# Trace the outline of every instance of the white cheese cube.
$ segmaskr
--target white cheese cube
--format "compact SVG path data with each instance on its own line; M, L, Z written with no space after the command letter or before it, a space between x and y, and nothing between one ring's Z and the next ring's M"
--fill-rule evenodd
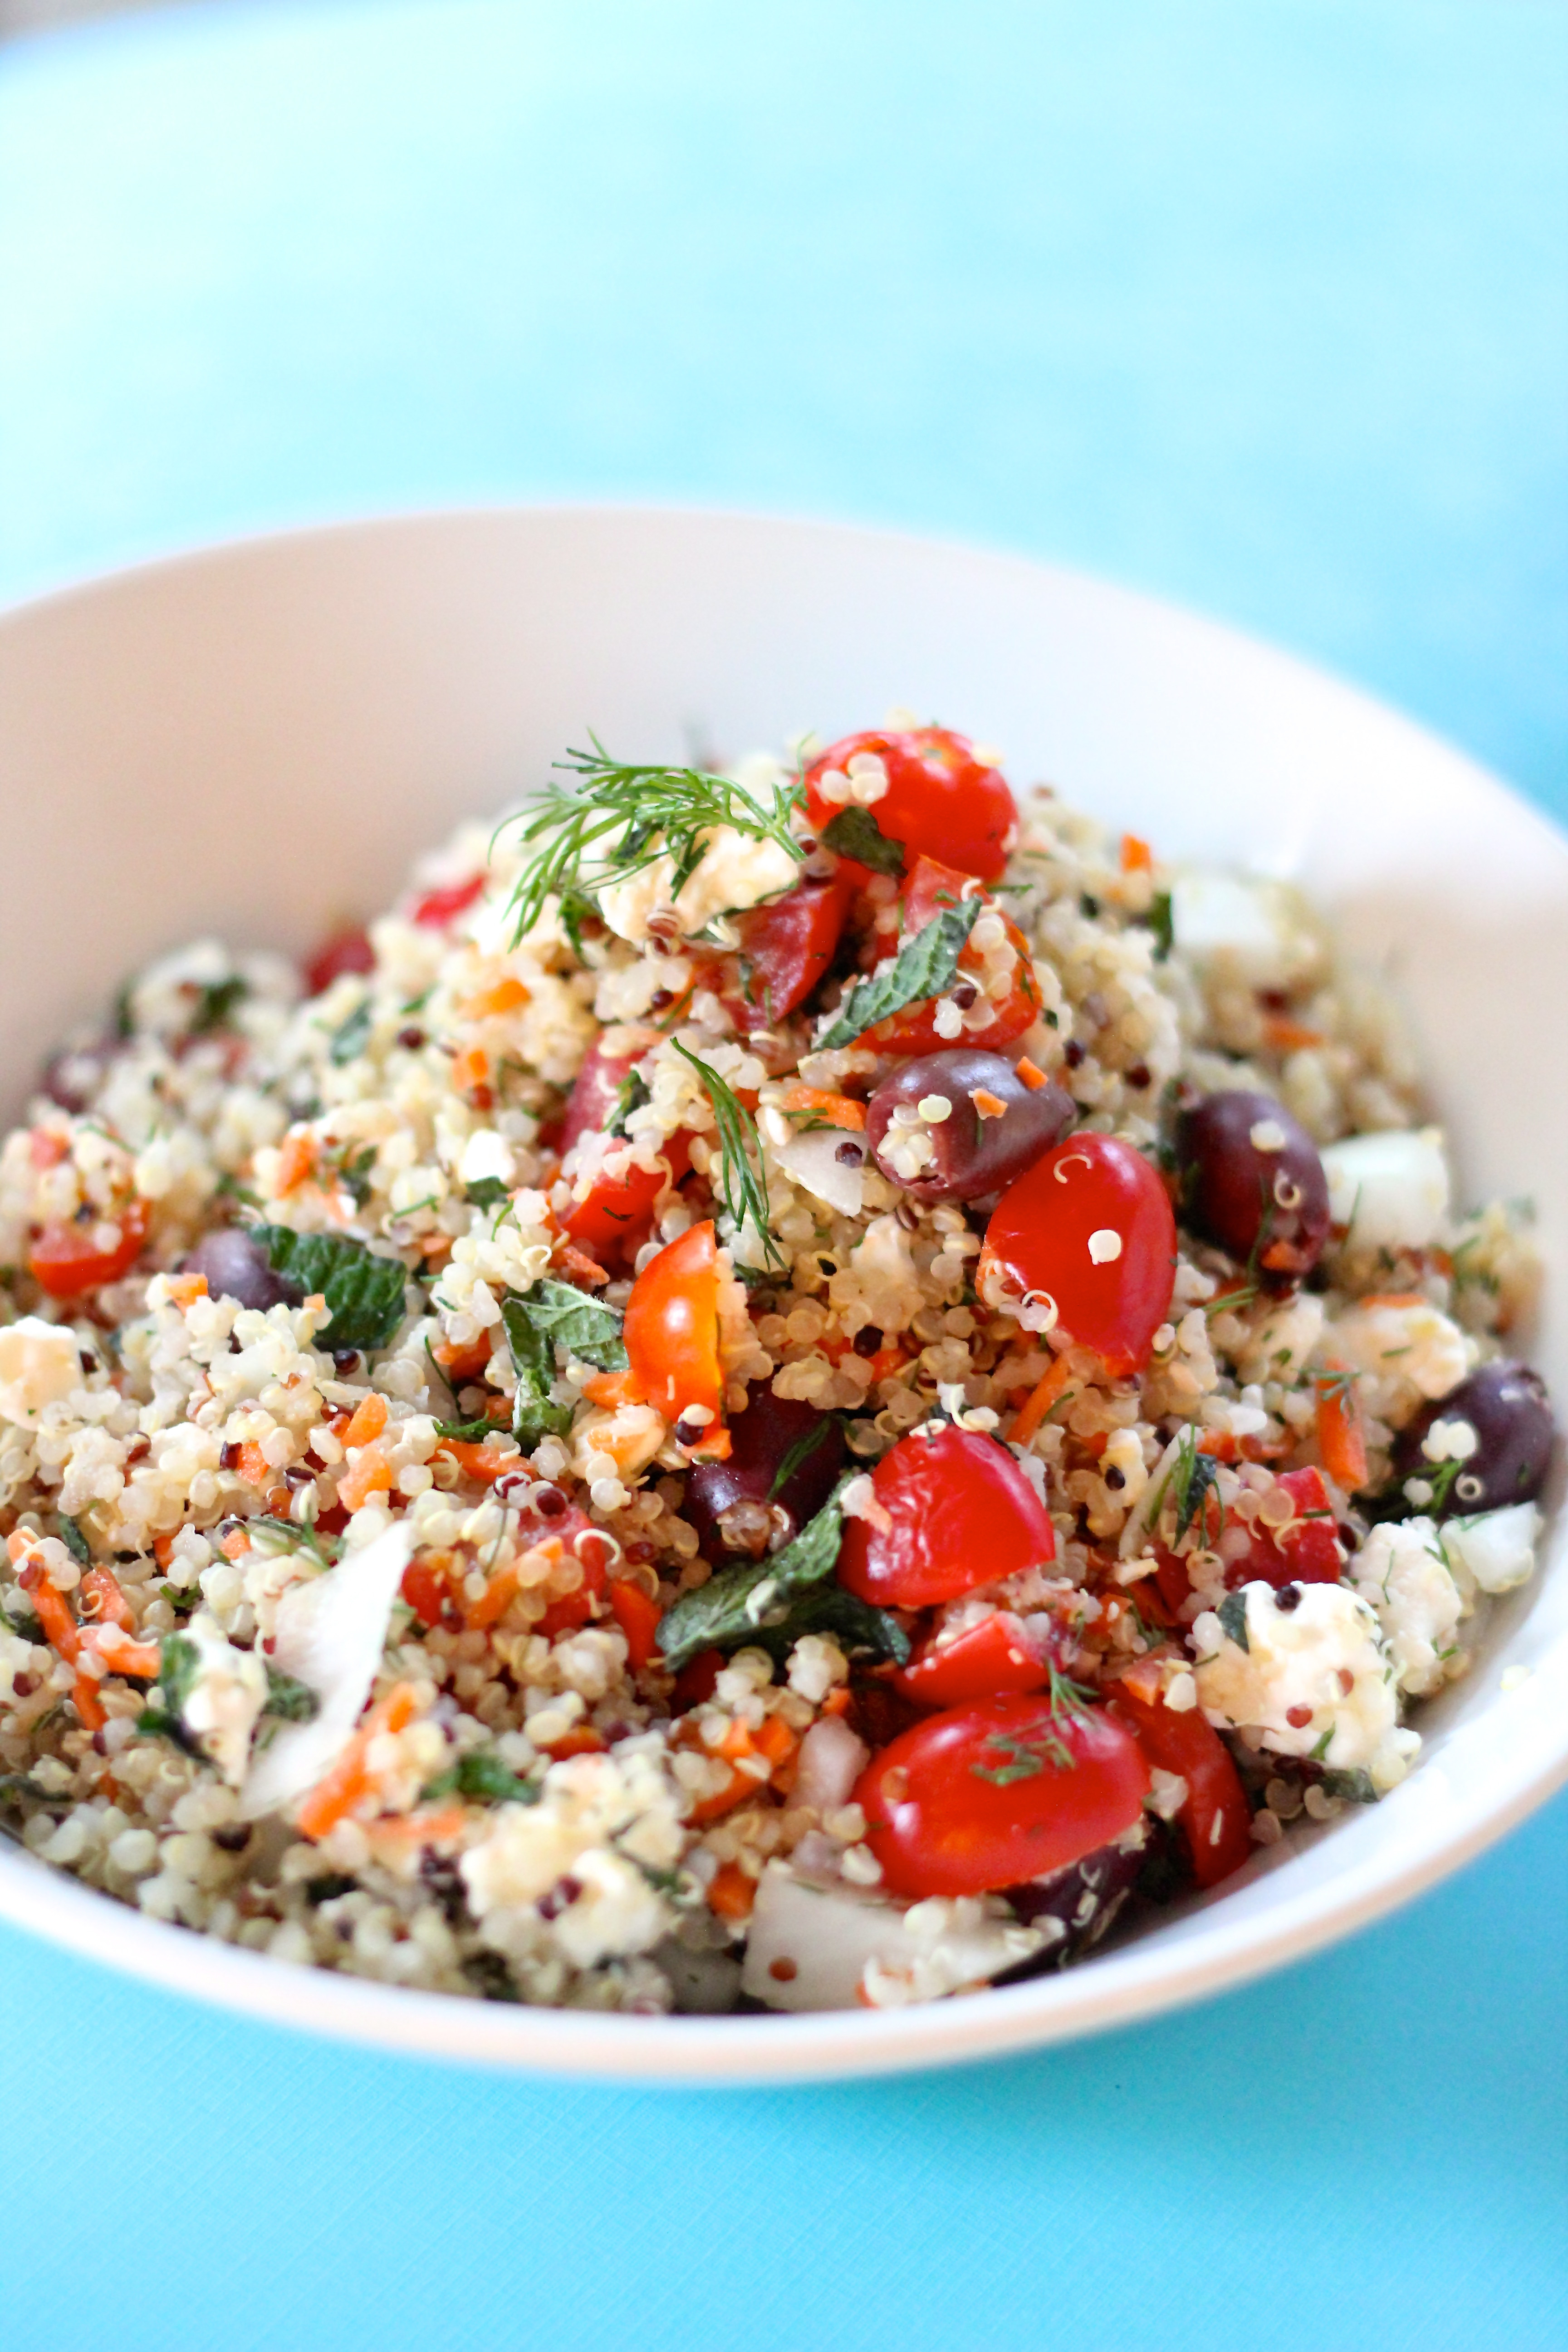
M1450 1181L1440 1129L1430 1128L1420 1130L1395 1130L1353 1137L1326 1147L1321 1155L1329 1183L1331 1213L1335 1225L1347 1229L1351 1244L1363 1248L1423 1249L1436 1242L1447 1224L1450 1204Z
M1466 1517L1457 1517L1445 1523L1442 1532L1444 1546L1461 1579L1467 1572L1479 1590L1491 1595L1510 1591L1528 1580L1536 1565L1535 1549L1543 1524L1542 1513L1534 1503L1527 1502Z
M1454 1635L1464 1611L1461 1594L1445 1559L1435 1524L1425 1517L1376 1526L1348 1568L1356 1590L1375 1611L1401 1690L1412 1695L1430 1694L1447 1679L1446 1668L1455 1651Z
M76 1339L69 1328L27 1316L0 1328L0 1417L23 1425L32 1424L48 1405L64 1401L83 1380Z

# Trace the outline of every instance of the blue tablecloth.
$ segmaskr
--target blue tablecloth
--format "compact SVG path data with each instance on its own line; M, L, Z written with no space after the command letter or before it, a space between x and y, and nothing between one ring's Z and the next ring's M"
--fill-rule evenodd
M1060 556L1205 605L1353 672L1568 811L1568 292L1563 269L1568 16L1552 0L1098 0L721 6L716 0L347 0L170 11L0 50L0 596L231 530L374 508L515 496L688 499L893 520ZM994 2346L1322 2352L1556 2347L1568 2338L1563 2047L1568 2036L1568 1801L1559 1801L1486 1861L1394 1922L1247 1992L1105 2041L964 2074L793 2094L673 2096L490 2079L300 2042L180 2004L0 1932L0 2329L9 2351L416 2346L772 2352L882 2341L941 2352Z

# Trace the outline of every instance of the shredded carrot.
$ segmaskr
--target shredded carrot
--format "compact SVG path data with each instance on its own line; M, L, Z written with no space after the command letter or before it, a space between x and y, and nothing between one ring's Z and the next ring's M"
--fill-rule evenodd
M820 1713L825 1716L839 1717L847 1714L852 1703L850 1691L847 1685L842 1685L830 1691L821 1704Z
M1137 835L1128 833L1121 836L1121 865L1123 872L1148 871L1152 866L1152 852L1148 843Z
M391 1491L392 1469L376 1445L363 1448L357 1461L339 1475L337 1488L338 1502L351 1513L359 1509L374 1493Z
M302 1835L318 1842L370 1792L372 1782L366 1759L372 1742L382 1731L395 1733L406 1727L416 1708L413 1685L399 1682L375 1706L331 1768L300 1802L296 1820Z
M1342 1368L1333 1367L1317 1383L1316 1433L1322 1467L1348 1495L1365 1487L1368 1476L1367 1450L1355 1380Z
M1271 1050L1281 1053L1289 1053L1318 1046L1324 1043L1323 1034L1283 1016L1268 1016L1263 1023L1265 1041Z
M280 1196L296 1189L310 1179L315 1168L317 1149L315 1138L307 1132L296 1131L286 1136L279 1149L276 1181L276 1192Z
M458 1091L470 1092L488 1087L489 1065L488 1055L482 1048L473 1047L458 1055L453 1062L453 1079Z
M73 1683L70 1695L81 1722L87 1730L96 1733L106 1727L108 1717L100 1698L95 1682L89 1675L79 1675Z
M646 1401L646 1391L635 1373L628 1370L617 1372L595 1374L584 1382L584 1391L594 1404L608 1410Z
M722 1865L709 1885L707 1899L710 1908L722 1918L737 1922L749 1916L754 1905L757 1889L756 1883L734 1864Z
M796 1084L784 1096L782 1107L785 1111L815 1111L831 1125L857 1132L863 1131L866 1126L866 1107L862 1102L844 1095Z
M158 1643L141 1643L129 1638L118 1625L106 1625L95 1630L91 1637L93 1645L109 1673L156 1681L162 1670L162 1649Z
M153 1549L155 1559L160 1568L167 1571L172 1562L174 1536L172 1531L155 1538Z
M220 1549L225 1557L233 1561L244 1557L250 1548L248 1538L241 1528L236 1528L221 1538Z
M448 1342L437 1342L432 1350L437 1362L449 1376L455 1388L479 1378L488 1365L492 1349L492 1342L482 1336L473 1341L460 1345Z
M629 1663L634 1672L642 1672L657 1654L657 1637L662 1613L658 1601L629 1580L611 1581L607 1596L612 1612L626 1642Z
M594 1288L603 1287L610 1278L606 1271L593 1258L569 1242L562 1242L555 1254L555 1263L579 1284Z
M495 1016L521 1008L530 1003L530 991L521 979L509 973L467 1000L460 1008L466 1017L475 1019Z
M1068 1355L1064 1352L1057 1357L1037 1384L1013 1421L1008 1432L1008 1442L1018 1444L1027 1443L1063 1393L1070 1377Z
M79 1628L65 1598L50 1581L40 1565L34 1565L24 1570L20 1581L28 1594L47 1641L68 1664L75 1664L80 1654L81 1643Z
M606 1744L601 1734L590 1726L578 1725L572 1727L557 1740L545 1744L545 1750L554 1760L563 1761L578 1755L604 1752Z
M128 1600L111 1570L100 1565L84 1571L79 1590L80 1613L85 1620L102 1625L113 1624L126 1632L134 1631L135 1620Z
M405 1816L382 1818L370 1826L368 1832L373 1846L407 1847L424 1845L461 1837L469 1819L465 1808L459 1804L442 1808L427 1809Z
M500 1477L519 1471L523 1465L521 1452L514 1446L509 1452L496 1452L488 1441L479 1443L447 1438L440 1441L435 1449L436 1455L445 1454L454 1460L466 1475L481 1483L492 1483ZM343 1489L340 1481L340 1496Z
M259 1488L267 1486L274 1477L273 1467L268 1461L258 1444L247 1440L239 1445L235 1466L239 1476L247 1485Z
M168 1278L169 1295L174 1304L182 1308L187 1307L199 1298L208 1295L208 1287L205 1276L198 1272L174 1276Z
M1038 1090L1051 1083L1047 1075L1028 1056L1020 1056L1016 1066L1016 1074L1026 1087L1033 1090Z
M373 1391L361 1401L342 1433L344 1448L363 1447L379 1438L386 1426L387 1406L385 1397Z
M1394 1294L1368 1294L1353 1303L1361 1310L1384 1308L1401 1309L1428 1305L1427 1300L1420 1294L1413 1292Z
M970 1098L980 1118L984 1119L1004 1116L1008 1106L991 1090L984 1087L977 1087L970 1090Z

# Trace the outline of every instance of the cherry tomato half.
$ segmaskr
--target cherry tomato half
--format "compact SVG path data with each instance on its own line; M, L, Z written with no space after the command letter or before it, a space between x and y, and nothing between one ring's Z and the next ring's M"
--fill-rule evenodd
M638 1055L606 1054L602 1040L596 1040L582 1062L569 1097L557 1147L563 1157L586 1133L597 1132L605 1127L622 1088Z
M412 910L412 920L418 926L428 928L444 928L470 908L482 893L485 884L485 876L480 873L463 882L434 888L418 898Z
M1163 1698L1142 1698L1124 1682L1110 1685L1110 1711L1127 1723L1150 1763L1186 1780L1189 1794L1175 1816L1188 1838L1195 1877L1202 1887L1212 1886L1239 1868L1253 1853L1249 1810L1235 1762L1224 1743L1196 1706L1182 1712L1167 1706Z
M1021 1035L1038 1016L1039 1003L1030 952L1022 933L1005 917L1008 940L1016 958L1008 995L992 1003L989 1017L981 1026L964 1028L959 1040L942 1037L936 1025L936 999L910 1005L868 1034L880 1050L909 1055L931 1053L955 1043L994 1052ZM930 924L944 908L959 902L968 879L962 872L924 856L912 867L903 896L903 933L906 940ZM949 993L962 1001L966 987L977 991L984 961L980 950L966 945L959 957L959 978ZM983 904L993 912L992 901L982 892Z
M1288 1582L1338 1582L1343 1569L1345 1553L1340 1542L1322 1473L1315 1465L1284 1474L1275 1482L1278 1489L1289 1496L1298 1517L1278 1538L1259 1521L1255 1521L1250 1551L1227 1570L1226 1583L1234 1587L1250 1580L1264 1580L1277 1590Z
M689 1412L706 1412L709 1431L717 1429L724 1387L719 1349L720 1276L714 1223L709 1219L694 1226L662 1250L637 1278L625 1314L624 1337L633 1372L654 1408L672 1423Z
M999 772L975 758L971 742L949 730L932 728L903 732L866 731L838 740L811 766L805 779L812 824L822 830L846 803L825 795L822 781L831 773L844 776L858 755L872 755L883 762L889 789L871 809L879 831L914 854L924 853L985 880L1002 873L1018 818L1014 796Z
M1003 1267L1017 1291L1047 1296L1057 1307L1058 1327L1080 1345L1094 1349L1119 1378L1147 1363L1154 1332L1168 1316L1173 1286L1177 1236L1170 1200L1156 1170L1131 1144L1103 1134L1080 1131L1053 1149L1005 1192L987 1228L985 1255Z
M952 1709L909 1729L873 1759L852 1792L868 1818L868 1843L882 1867L884 1884L894 1893L915 1897L977 1895L1021 1884L1068 1865L1117 1839L1137 1822L1151 1783L1148 1768L1133 1735L1100 1707L1052 1707L1047 1698L1004 1696Z
M94 1218L88 1222L53 1221L46 1224L29 1250L29 1270L41 1287L53 1297L75 1297L126 1274L141 1253L151 1219L146 1202L135 1199L111 1219Z
M345 973L367 974L374 969L374 950L367 932L357 926L339 932L327 939L303 964L303 974L308 993L314 995L321 992L337 978Z
M889 1522L883 1527L855 1517L847 1520L837 1570L839 1581L861 1599L881 1607L917 1608L940 1604L975 1588L1055 1559L1052 1521L1026 1476L1007 1450L990 1437L947 1426L930 1437L912 1433L900 1440L870 1474L874 1500Z
M752 1031L771 1026L799 1006L826 973L834 957L854 893L853 877L843 871L828 881L804 881L782 898L731 918L739 943L739 993L732 1003L742 1026Z
M1049 1682L1052 1661L1049 1648L1012 1612L999 1611L945 1643L928 1639L915 1653L906 1666L889 1678L895 1689L923 1708L942 1709L1008 1693L1027 1693L1044 1689Z
M660 1156L668 1168L648 1169L630 1158L630 1147L613 1152L593 1179L586 1195L574 1205L560 1223L565 1237L606 1264L629 1255L647 1235L657 1202L669 1186L679 1182L689 1165L688 1139L681 1133L667 1139Z

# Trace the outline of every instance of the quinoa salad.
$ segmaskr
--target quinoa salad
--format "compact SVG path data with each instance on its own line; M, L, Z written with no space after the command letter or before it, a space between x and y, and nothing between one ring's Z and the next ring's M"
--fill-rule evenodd
M0 1831L121 1903L275 1958L468 1997L643 2013L898 2006L1039 1974L1240 1871L1297 1825L1378 1801L1418 1763L1421 1705L1473 1664L1490 1601L1533 1573L1553 1421L1541 1380L1514 1353L1536 1276L1525 1209L1461 1203L1393 1000L1285 883L1163 865L1158 845L1109 832L1042 786L1016 798L995 752L900 712L879 730L719 767L622 766L593 742L497 827L465 825L388 912L324 940L303 968L204 940L156 961L53 1060L0 1165Z

